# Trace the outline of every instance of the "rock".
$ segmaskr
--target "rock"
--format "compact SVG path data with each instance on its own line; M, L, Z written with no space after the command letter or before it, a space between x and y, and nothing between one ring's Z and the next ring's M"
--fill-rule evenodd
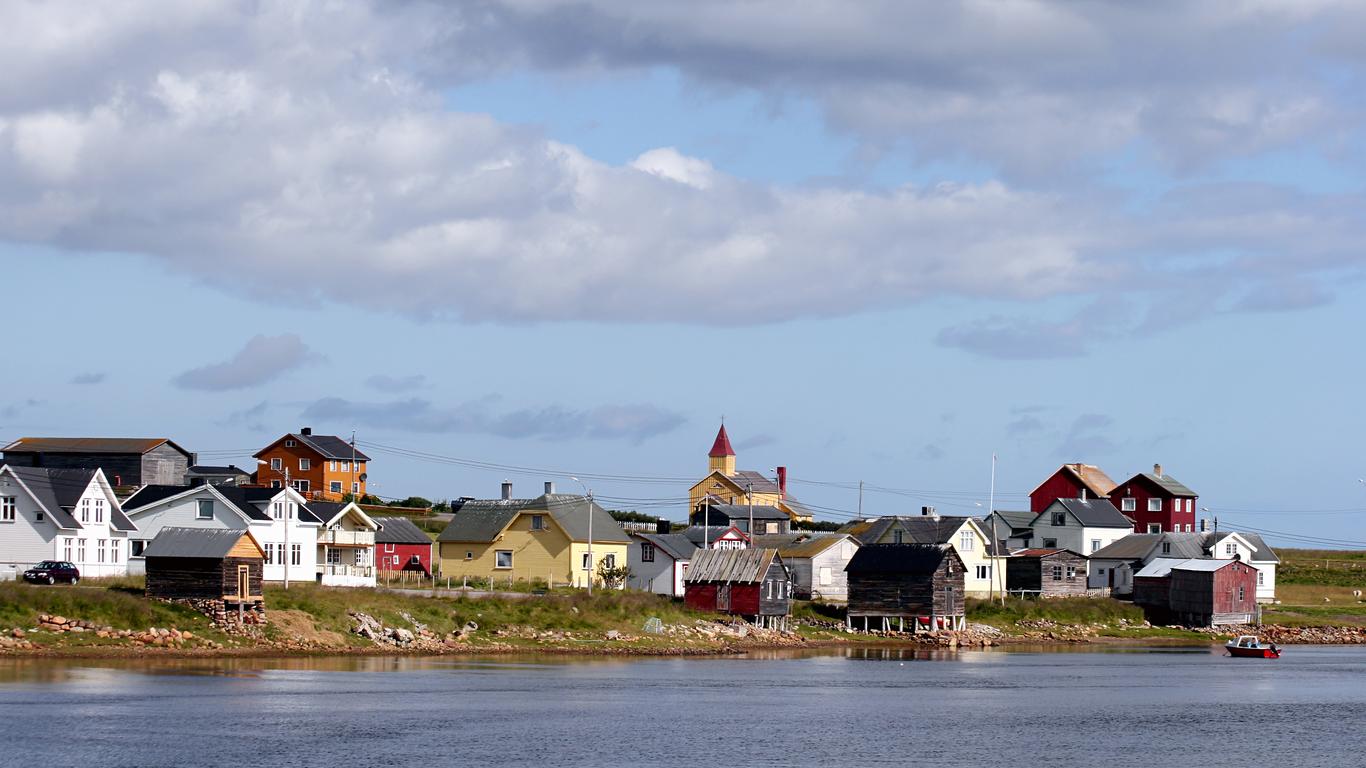
M193 632L188 631L181 631L181 640L189 640L194 638Z
M52 616L48 618L48 623L60 626L64 626L68 623L67 619L61 616Z
M87 631L85 627L77 625L68 627L68 631L76 633L83 633Z
M607 640L616 640L620 639L621 635L619 631L615 630L609 630L605 636Z
M16 628L11 631L10 635L12 638L21 639L25 637L25 633L23 629L19 628Z

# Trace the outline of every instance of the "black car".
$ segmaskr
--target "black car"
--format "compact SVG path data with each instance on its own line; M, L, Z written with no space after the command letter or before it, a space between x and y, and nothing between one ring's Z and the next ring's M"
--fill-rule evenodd
M64 561L42 561L33 568L26 570L23 574L24 580L31 583L39 583L54 584L58 581L67 581L74 585L79 582L80 572L72 563Z

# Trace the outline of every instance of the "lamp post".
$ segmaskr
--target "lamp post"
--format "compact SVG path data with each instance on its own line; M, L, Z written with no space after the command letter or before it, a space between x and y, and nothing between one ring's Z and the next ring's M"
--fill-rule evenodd
M592 525L593 519L593 494L591 489L587 488L581 480L574 476L569 478L579 484L583 490L587 503L587 509L588 523L587 528L588 548L587 552L588 560L587 592L591 597L593 590L593 570L594 566Z
M282 511L284 523L284 540L282 556L283 576L283 587L286 591L289 586L289 566L291 554L289 544L289 536L290 518L288 506L288 502L285 502ZM288 490L290 486L289 471L288 466L282 462L282 473L284 480L284 488ZM266 460L257 459L259 465L269 465Z

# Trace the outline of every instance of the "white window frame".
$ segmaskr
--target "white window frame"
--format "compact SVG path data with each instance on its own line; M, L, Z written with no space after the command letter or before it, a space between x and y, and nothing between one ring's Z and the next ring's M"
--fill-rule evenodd
M17 497L9 496L0 497L0 522L7 523L12 523L16 521L17 517Z
M1147 532L1150 534L1161 533L1161 523L1149 523L1147 526Z
M284 519L284 503L276 501L272 505L272 515L274 519L279 520Z
M495 561L494 568L497 570L511 570L514 566L514 552L511 550L495 550ZM395 564L398 564L398 558L396 555L394 559Z
M83 498L81 501L80 507L81 523L90 523L90 498Z
M298 543L292 543L290 546L290 565L294 566L298 566L302 564L302 545Z
M989 579L991 575L990 572L990 565L977 564L976 567L976 579Z
M69 562L73 561L72 556L73 552L74 538L70 537L66 537L63 542L64 560Z
M104 499L100 498L96 498L94 501L94 519L95 523L102 523L103 521Z
M119 539L111 539L109 542L110 562L117 564L120 560L120 551L121 547Z
M1102 539L1091 539L1091 552L1093 553L1098 551L1102 548L1101 543Z
M300 471L311 471L311 459L301 457L298 462Z
M292 439L287 439L285 442L285 447L296 447L298 442Z
M616 567L615 562L615 553L610 553L605 555L600 559L607 569L612 569Z
M333 471L333 472L337 471L338 462L335 460L330 460L328 464L329 471Z
M1124 497L1121 501L1121 511L1128 512L1132 512L1137 511L1137 500L1133 497Z
M970 552L974 551L974 536L972 530L962 530L959 536L959 550L963 552Z
M96 540L97 563L101 564L105 563L106 557L106 539L101 538Z
M344 472L351 472L350 461L341 461L339 464L339 471Z
M197 499L196 512L196 520L214 520L213 499ZM207 514L204 513L207 508Z
M1257 586L1265 586L1265 574L1262 570L1258 569L1257 574Z
M1159 498L1149 498L1148 500L1147 511L1152 512L1162 512L1162 500Z
M283 459L279 457L274 457L270 459L270 469L273 471L283 471Z
M1229 541L1225 543L1224 550L1226 555L1230 555L1231 556L1237 554L1237 546L1235 542Z
M341 494L343 491L343 485L341 481L329 481L329 493Z
M529 523L531 531L541 531L546 530L545 523L543 515L536 514L530 516L530 521Z
M1183 507L1182 503L1182 499L1173 499L1172 511L1178 513L1182 511Z
M830 586L833 581L833 571L831 567L827 566L822 566L819 570L819 586Z
M77 558L76 562L83 564L87 563L86 555L87 539L82 537L77 539Z

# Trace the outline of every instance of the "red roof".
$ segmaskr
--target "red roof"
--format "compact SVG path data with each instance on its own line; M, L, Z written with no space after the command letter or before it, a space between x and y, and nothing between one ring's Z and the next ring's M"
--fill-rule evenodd
M724 424L722 424L709 454L710 457L717 457L732 456L736 455L732 447L725 429Z

